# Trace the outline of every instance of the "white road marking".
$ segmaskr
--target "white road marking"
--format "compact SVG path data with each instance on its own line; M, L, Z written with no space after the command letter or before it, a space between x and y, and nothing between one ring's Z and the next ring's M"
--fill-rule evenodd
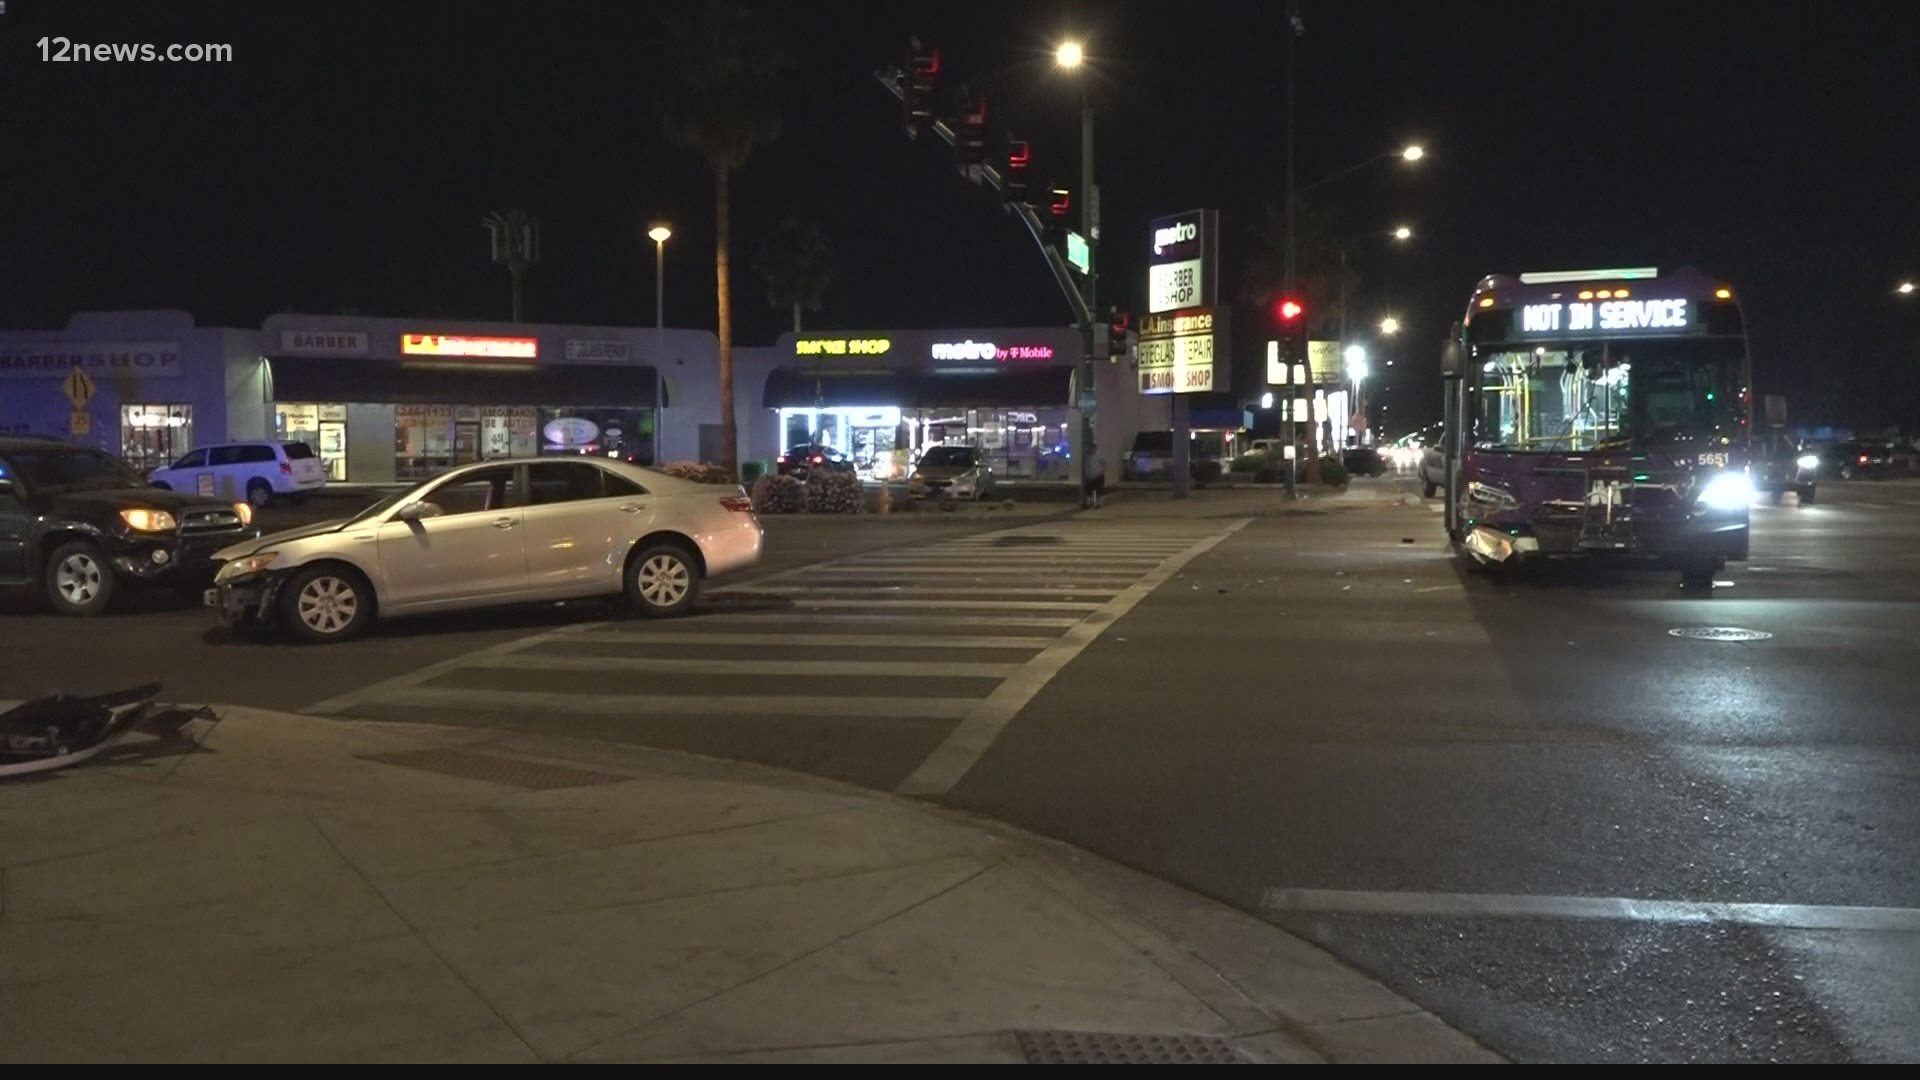
M922 614L835 612L805 610L795 607L772 612L756 612L754 622L756 626L788 622L802 624L788 643L803 643L811 634L806 625L832 621L910 623L931 624L939 627L954 626L975 626L1001 628L1022 627L1068 628L1080 622L1079 617L1059 616L994 615L958 615L932 611ZM697 633L689 633L689 639L695 638Z
M1677 924L1730 924L1770 928L1831 930L1920 932L1920 908L1661 900L1630 898L1295 889L1269 889L1262 897L1261 908L1269 913L1314 912L1436 918L1461 917L1590 919Z
M794 601L798 609L829 608L912 608L935 609L1016 609L1020 610L1051 609L1093 611L1101 607L1101 603L1081 601L1004 601L982 600L904 599L816 599L808 597Z
M953 677L958 678L1005 678L1021 666L1015 663L932 662L917 660L815 660L664 658L519 652L469 662L468 669L626 673L685 675L882 676L893 678Z
M391 694L429 681L445 673L465 667L475 662L512 654L519 650L560 638L564 635L610 625L606 623L590 623L557 628L444 660L388 679L379 681L305 707L300 712L318 715L341 714L369 700L384 700Z
M804 635L760 633L632 632L597 628L569 633L566 639L645 645L703 646L709 645L790 647L797 646L825 646L871 648L990 649L1024 649L1037 650L1054 639L1052 635L1029 637L1007 636L966 636L809 633Z
M1065 587L999 586L988 584L954 583L937 583L873 586L839 583L767 587L756 591L773 594L856 594L869 593L889 596L900 594L931 593L960 595L1031 596L1050 596L1068 594L1110 595L1119 590L1115 587ZM803 595L795 602L811 602L809 597Z
M997 739L1008 723L1070 662L1110 626L1174 575L1179 569L1247 525L1251 519L1239 519L1213 535L1194 543L1103 605L1097 605L1098 613L1081 621L978 704L947 737L896 790L903 794L931 795L947 792L965 776Z
M980 699L947 697L780 696L736 695L580 694L494 689L466 689L414 686L383 694L373 705L518 712L534 716L557 713L629 716L663 715L674 716L789 716L924 719L958 719L968 714Z

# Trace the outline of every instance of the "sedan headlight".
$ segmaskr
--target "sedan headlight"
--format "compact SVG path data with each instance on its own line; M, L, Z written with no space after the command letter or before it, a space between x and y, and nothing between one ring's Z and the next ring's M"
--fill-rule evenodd
M277 558L278 552L268 551L238 558L224 563L217 572L215 578L216 584L251 576L266 571Z
M237 502L232 505L235 513L243 526L250 525L253 519L253 508L251 504L246 502Z
M1796 463L1797 467L1804 470L1812 470L1818 467L1820 460L1818 456L1813 454L1804 454L1797 458Z
M177 528L177 522L173 515L167 511L143 508L129 508L120 510L120 516L129 528L138 532L171 532Z
M1750 479L1744 472L1724 472L1712 477L1700 491L1697 501L1709 511L1730 512L1745 509L1751 502L1754 496L1754 489Z

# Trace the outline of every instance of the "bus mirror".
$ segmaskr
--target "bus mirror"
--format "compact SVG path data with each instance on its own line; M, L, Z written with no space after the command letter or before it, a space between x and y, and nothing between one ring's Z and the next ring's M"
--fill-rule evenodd
M1458 377L1464 372L1464 351L1458 339L1454 337L1449 339L1443 351L1441 364L1443 377Z

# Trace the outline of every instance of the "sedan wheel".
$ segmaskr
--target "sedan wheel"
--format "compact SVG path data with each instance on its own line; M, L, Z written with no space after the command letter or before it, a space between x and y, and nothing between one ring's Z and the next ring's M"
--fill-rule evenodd
M309 642L328 642L345 640L358 634L371 618L372 598L366 583L354 572L330 567L318 567L296 575L287 582L280 595L282 625L297 637Z
M681 614L691 607L697 595L699 582L697 569L685 550L675 545L655 545L641 552L629 566L626 587L627 599L646 616L659 617Z
M63 545L54 551L47 564L46 583L48 598L58 613L76 616L93 616L106 612L118 581L100 549L90 541L75 541Z

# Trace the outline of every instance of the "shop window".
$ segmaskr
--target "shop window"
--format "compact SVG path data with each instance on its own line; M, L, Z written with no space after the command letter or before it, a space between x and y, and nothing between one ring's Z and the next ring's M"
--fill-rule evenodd
M396 478L404 480L419 480L435 474L454 464L455 442L454 408L450 405L428 405L404 404L395 406L395 436Z
M121 406L121 454L131 467L143 473L169 464L193 447L192 405L183 404L125 404Z
M346 404L283 403L275 405L276 434L279 441L304 444L316 450L329 480L346 480Z

